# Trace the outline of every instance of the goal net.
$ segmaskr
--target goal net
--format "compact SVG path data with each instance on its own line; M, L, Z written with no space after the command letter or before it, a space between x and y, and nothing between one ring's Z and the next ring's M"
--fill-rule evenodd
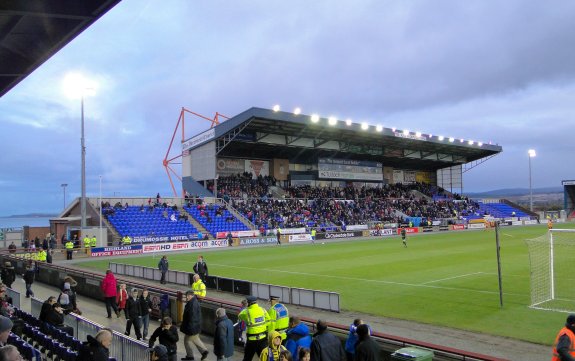
M530 263L531 302L530 307L540 309L567 312L575 312L575 263L575 229L551 229L547 234L534 239L527 239L526 242L528 247Z

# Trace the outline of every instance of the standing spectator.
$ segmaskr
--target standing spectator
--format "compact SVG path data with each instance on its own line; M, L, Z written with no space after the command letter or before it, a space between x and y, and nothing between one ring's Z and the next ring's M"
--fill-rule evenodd
M229 231L226 236L228 242L228 246L233 246L233 236L231 232L232 231Z
M282 344L282 339L280 333L276 331L271 331L268 338L269 346L263 349L260 355L260 361L280 361L280 353L287 350Z
M207 275L208 277L208 267L202 255L198 256L198 260L193 267L194 272L199 275L202 281L205 282L206 278Z
M113 337L111 331L106 329L102 329L93 337L90 335L87 336L87 341L83 343L83 344L78 355L77 360L89 361L108 361L109 357L109 349L111 345Z
M152 351L151 357L151 361L168 361L168 352L165 346L164 346L160 344L155 346Z
M407 236L406 229L404 228L402 228L401 233L402 242L404 246L404 248L407 248Z
M46 317L48 313L56 302L56 298L55 296L51 296L43 303L38 319L43 322L46 322Z
M169 263L166 255L164 255L160 260L158 264L158 269L160 270L161 274L161 278L160 283L162 284L166 284L166 279L165 281L167 271L169 270Z
M70 285L67 283L65 283L64 288L60 294L57 301L61 306L65 314L72 312L73 308L73 307L70 301Z
M165 293L161 295L160 300L160 304L159 306L162 318L167 317L171 315L170 308L170 302L169 295Z
M355 351L356 345L358 341L358 336L356 332L359 325L363 324L363 321L357 317L350 326L348 336L346 340L345 346L346 356L348 361L353 361L355 355Z
M130 337L131 328L133 324L137 340L139 340L142 338L141 331L141 316L142 314L140 302L138 300L138 290L134 288L131 291L130 297L127 299L125 311L127 319L125 335Z
M227 317L225 309L219 307L216 311L216 328L214 338L214 353L218 360L226 361L230 360L234 352L234 327L232 321Z
M327 331L327 326L326 322L322 320L317 320L316 326L317 332L313 335L311 344L310 357L311 361L345 361L346 358L344 350L338 337Z
M356 348L354 361L381 361L381 351L380 347L370 336L370 331L368 325L364 324L357 325L357 334L359 339Z
M143 340L146 341L147 339L149 324L150 314L152 307L152 303L147 289L143 289L141 294L138 300L140 304L141 313L142 329Z
M552 361L570 361L575 359L575 352L574 348L575 344L575 314L570 314L567 318L564 326L559 332L556 337L554 344Z
M246 322L246 341L244 351L244 356L243 361L251 361L255 354L259 355L268 344L267 339L267 331L270 320L267 311L257 304L257 298L253 296L248 296L246 299L248 303L248 307L239 313L238 320Z
M35 275L35 271L34 266L32 262L29 262L26 268L26 270L23 276L24 282L25 280L26 292L26 298L34 297L34 293L32 289L32 284L34 283Z
M128 315L126 309L126 305L128 298L128 294L126 288L126 284L120 284L120 288L118 292L117 293L117 297L116 301L118 305L118 310L120 311L124 310L124 314L128 320Z
M198 274L196 272L193 277L194 282L192 285L192 289L194 293L198 298L200 300L204 299L206 295L206 287L205 285Z
M8 317L2 316L0 314L0 346L5 346L7 343L8 336L9 336L13 326L13 322Z
M292 353L293 361L300 361L299 356L298 349L305 348L309 349L312 339L311 335L310 335L308 326L302 322L298 317L290 317L289 321L290 327L287 331L286 334L287 337L285 347Z
M6 261L4 267L1 272L1 279L4 284L9 288L11 288L12 284L15 280L16 276L15 270L11 263L12 262Z
M280 245L281 245L281 230L279 226L278 226L276 234L277 240L277 244Z
M192 347L194 344L202 356L200 360L205 360L207 357L209 352L201 340L199 336L201 332L201 309L197 298L193 291L186 291L186 303L183 314L182 322L180 327L180 331L185 334L184 340L184 344L186 351L186 357L181 360L194 360L193 351Z
M10 242L12 243L8 246L9 252L9 253L13 254L16 253L17 248L15 244L13 243L15 242Z
M53 262L53 250L51 249L50 248L47 252L46 258L46 262L49 264L52 264Z
M159 344L165 346L167 350L168 357L168 361L177 361L177 342L179 341L179 337L177 327L173 325L171 317L164 317L161 322L161 325L153 333L150 338L149 343L149 347L152 348L156 340L159 339Z
M117 282L114 275L110 269L108 269L104 278L102 282L101 288L104 294L107 314L107 318L111 318L111 310L113 309L115 313L118 318L120 317L120 313L118 307L116 303L117 291Z

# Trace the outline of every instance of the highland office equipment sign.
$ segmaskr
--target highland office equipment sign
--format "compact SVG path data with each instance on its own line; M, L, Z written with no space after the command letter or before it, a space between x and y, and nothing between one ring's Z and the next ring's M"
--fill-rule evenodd
M362 180L383 181L383 170L382 163L370 161L363 161L329 158L318 158L318 170L319 178L330 179Z

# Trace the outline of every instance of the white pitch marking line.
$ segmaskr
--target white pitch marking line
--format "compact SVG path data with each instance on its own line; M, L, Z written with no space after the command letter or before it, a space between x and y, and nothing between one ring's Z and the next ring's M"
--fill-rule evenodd
M482 274L482 272L474 272L476 273L472 273L461 275L455 276L441 279L429 281L424 283L422 283L422 285L426 285L429 284L443 281L448 280L459 278L476 275L478 274Z
M513 238L514 236L510 234L505 233L501 233L504 235L508 237L509 237Z

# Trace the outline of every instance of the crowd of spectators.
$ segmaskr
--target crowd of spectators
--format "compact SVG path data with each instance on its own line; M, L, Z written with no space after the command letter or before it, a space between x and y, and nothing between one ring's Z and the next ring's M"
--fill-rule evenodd
M252 174L248 172L243 172L245 173L228 176L220 177L217 184L217 197L222 198L227 201L231 199L244 198L254 198L265 197L269 191L269 187L275 185L277 180L272 176L260 176L253 178ZM208 182L207 187L214 194L214 182Z

